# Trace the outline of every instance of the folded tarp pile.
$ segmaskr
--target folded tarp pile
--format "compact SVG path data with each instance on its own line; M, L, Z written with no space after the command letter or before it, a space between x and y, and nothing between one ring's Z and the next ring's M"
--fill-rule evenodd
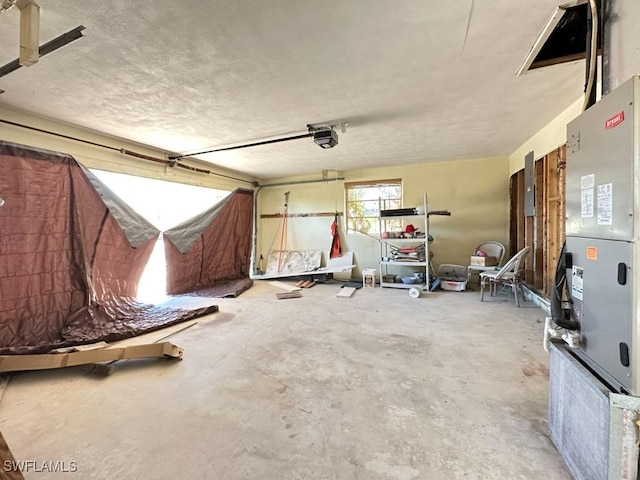
M57 347L102 341L113 341L129 337L217 311L217 306L187 310L141 304L135 301L138 282L160 232L118 198L93 175L70 156L0 141L0 197L5 201L0 210L0 354L45 352ZM248 252L245 261L241 260L243 249L239 255L232 255L234 266L244 268L244 277L248 276ZM249 219L241 223L251 222L251 209L243 214Z

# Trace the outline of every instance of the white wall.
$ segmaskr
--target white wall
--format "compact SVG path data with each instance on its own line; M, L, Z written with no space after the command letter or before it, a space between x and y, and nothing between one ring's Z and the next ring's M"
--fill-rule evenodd
M566 125L581 113L583 104L583 97L578 99L543 128L530 138L509 156L509 172L512 174L524 168L524 158L530 151L534 151L534 159L539 159L566 143Z
M403 183L403 205L409 207L421 205L425 191L429 196L429 210L448 210L452 213L451 217L431 216L431 233L435 239L431 246L435 255L433 264L449 263L467 265L473 248L479 243L486 240L494 240L508 244L509 159L505 157L366 169L342 172L346 182L401 178ZM258 214L282 213L285 192L290 191L288 213L305 213L345 211L344 181L264 188L260 191L258 199ZM288 219L286 248L290 250L302 249L328 251L331 244L330 227L333 217L308 217ZM341 218L341 237L344 250L353 251L358 267L353 275L358 277L363 268L378 268L380 253L378 241L363 234L344 234L344 218ZM281 219L260 219L258 226L258 258L261 253L266 260L269 251L280 249ZM274 180L272 183L305 180L315 177L300 177Z

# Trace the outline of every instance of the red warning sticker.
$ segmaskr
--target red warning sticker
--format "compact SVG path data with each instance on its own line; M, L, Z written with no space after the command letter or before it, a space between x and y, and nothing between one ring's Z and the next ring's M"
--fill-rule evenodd
M592 260L597 260L598 251L596 247L587 247L586 252L587 259Z

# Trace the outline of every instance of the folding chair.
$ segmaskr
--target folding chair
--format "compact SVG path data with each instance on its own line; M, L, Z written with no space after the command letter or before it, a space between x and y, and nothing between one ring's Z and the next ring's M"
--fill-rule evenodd
M504 245L495 241L487 241L478 245L474 250L473 254L479 250L485 252L487 256L495 257L498 261L497 266L501 266L504 259L505 249ZM471 283L471 278L474 272L493 271L497 269L496 266L491 266L469 265L467 268L467 282Z
M485 286L489 286L490 296L497 296L499 286L512 288L514 294L516 305L520 307L518 295L518 287L522 291L521 278L524 268L524 261L531 248L527 246L522 249L506 262L504 266L499 270L482 272L479 274L481 286L481 301L484 301L484 292Z

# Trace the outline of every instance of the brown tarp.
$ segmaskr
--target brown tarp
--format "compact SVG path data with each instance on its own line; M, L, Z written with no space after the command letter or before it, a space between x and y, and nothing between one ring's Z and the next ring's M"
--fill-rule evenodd
M163 233L167 268L167 293L171 295L201 291L231 280L248 279L251 248L253 207L253 190L237 189L220 202L208 210Z
M182 296L208 297L211 298L235 298L248 289L253 285L253 280L248 277L235 280L224 280L215 284L214 286L209 287L192 292L176 295L177 297Z
M0 196L5 202L0 209L0 353L33 353L47 351L54 347L94 342L99 340L112 341L166 326L212 311L217 311L217 307L192 311L155 307L135 302L138 282L160 232L126 205L70 156L0 141Z

